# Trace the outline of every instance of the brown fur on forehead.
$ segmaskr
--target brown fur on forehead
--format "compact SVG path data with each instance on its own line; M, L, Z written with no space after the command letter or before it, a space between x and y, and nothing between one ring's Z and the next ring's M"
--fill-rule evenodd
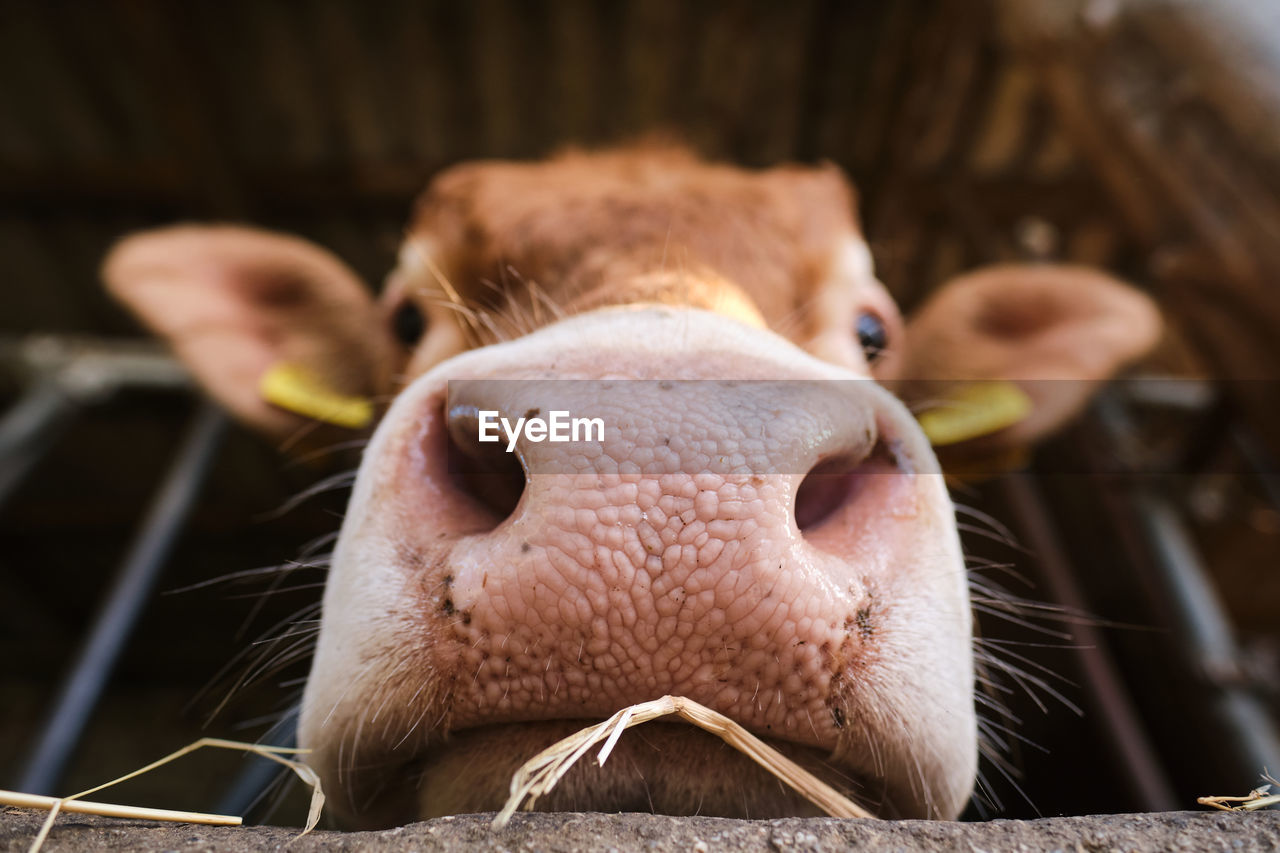
M771 322L786 317L807 301L823 277L839 239L856 230L852 189L837 168L786 166L758 172L701 162L686 150L674 147L641 146L599 153L571 151L543 163L479 162L452 168L437 177L419 201L410 234L428 239L455 286L470 303L504 299L533 281L557 303L571 310L639 300L674 301L693 296L659 288L649 293L635 293L636 276L661 271L717 276L739 287ZM506 293L494 294L493 283Z

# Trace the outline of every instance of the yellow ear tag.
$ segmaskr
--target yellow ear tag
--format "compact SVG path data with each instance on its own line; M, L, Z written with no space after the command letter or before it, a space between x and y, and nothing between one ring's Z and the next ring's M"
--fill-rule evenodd
M993 433L1022 421L1031 413L1033 405L1029 396L1015 383L1007 381L981 381L961 386L936 408L920 413L918 420L924 432L934 446L950 445Z
M324 386L311 371L300 365L288 362L278 362L262 375L259 385L259 393L267 402L300 415L350 429L362 429L373 420L373 405L368 398L344 395Z

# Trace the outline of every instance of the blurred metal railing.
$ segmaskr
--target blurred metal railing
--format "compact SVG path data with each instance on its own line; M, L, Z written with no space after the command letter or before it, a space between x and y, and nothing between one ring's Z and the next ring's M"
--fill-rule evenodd
M47 721L28 758L17 783L18 790L40 794L53 794L163 568L216 457L227 422L220 410L205 401L194 416L187 435L157 491L59 689ZM35 337L0 341L0 365L17 373L27 390L0 422L0 505L11 495L53 447L64 429L89 408L106 401L124 388L191 390L186 371L155 345L94 340Z
M26 390L18 401L0 420L0 508L35 466L56 443L63 429L87 408L110 399L116 392L129 387L188 389L192 386L185 370L158 345L145 342L111 341L97 339L34 336L15 338L0 338L0 369L13 374Z
M1170 641L1188 678L1196 680L1207 717L1212 721L1222 759L1237 767L1245 778L1280 768L1280 732L1267 705L1242 672L1245 655L1236 640L1234 626L1197 547L1182 508L1149 477L1140 475L1141 450L1132 446L1137 431L1128 403L1116 388L1100 395L1094 406L1096 420L1129 475L1128 499L1115 511L1127 514L1155 579L1151 586L1163 600L1163 612L1168 613ZM1255 477L1270 500L1280 509L1280 491L1276 490L1275 470L1260 445L1238 426L1225 431L1221 437L1242 452L1246 476Z

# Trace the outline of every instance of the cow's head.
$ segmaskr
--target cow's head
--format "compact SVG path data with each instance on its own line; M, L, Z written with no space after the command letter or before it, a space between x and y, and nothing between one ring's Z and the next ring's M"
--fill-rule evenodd
M174 347L213 396L248 424L283 439L306 427L307 419L263 398L261 377L287 362L341 395L392 400L367 448L331 568L315 661L302 706L300 736L342 816L364 826L500 805L512 769L557 738L628 705L674 692L724 712L883 815L954 817L971 794L977 754L966 574L949 499L931 446L901 397L941 398L973 380L1101 379L1152 345L1159 325L1150 301L1118 282L1084 269L1043 266L989 267L946 285L906 323L874 274L847 183L836 169L787 167L758 172L705 164L678 150L626 150L563 156L543 164L471 163L441 174L422 198L380 303L334 256L294 238L231 227L181 227L131 237L115 249L104 270L111 288ZM760 816L807 813L811 809L719 742L690 727L669 724L624 737L608 767L575 770L544 803L547 807ZM477 442L479 413L537 414L550 377L574 414L604 419L603 439L561 445L521 438L511 457ZM1029 384L1032 413L985 442L1025 444L1079 408L1087 383Z

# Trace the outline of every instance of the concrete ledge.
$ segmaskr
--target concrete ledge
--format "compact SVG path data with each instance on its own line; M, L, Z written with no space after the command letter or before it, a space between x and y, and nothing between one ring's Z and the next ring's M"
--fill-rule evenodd
M1280 810L1250 813L1188 812L1049 818L1032 821L998 820L980 823L910 821L890 822L825 819L786 819L760 822L707 818L679 818L638 814L519 814L504 832L490 832L487 815L466 815L424 822L382 832L348 833L321 830L290 844L297 831L274 827L218 828L61 815L43 850L47 851L209 851L286 850L292 853L311 851L481 850L594 851L607 849L652 851L837 851L866 848L935 851L1057 850L1064 851L1280 851ZM25 851L44 818L39 812L0 809L0 851Z

